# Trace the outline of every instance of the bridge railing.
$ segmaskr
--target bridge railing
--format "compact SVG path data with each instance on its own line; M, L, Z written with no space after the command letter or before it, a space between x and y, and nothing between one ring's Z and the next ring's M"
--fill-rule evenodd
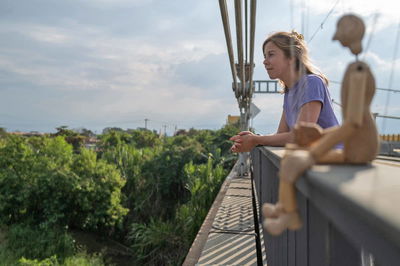
M302 228L297 231L286 231L281 236L275 237L263 232L268 265L278 266L283 265L308 265L312 266L331 265L378 265L383 266L400 265L400 165L377 161L369 165L318 165L309 170L296 183L298 201L300 214L304 223ZM284 152L283 148L257 147L251 152L253 175L256 189L256 193L260 203L259 208L266 202L275 203L278 198L278 188L279 180L277 176L281 158ZM260 211L260 221L264 220Z

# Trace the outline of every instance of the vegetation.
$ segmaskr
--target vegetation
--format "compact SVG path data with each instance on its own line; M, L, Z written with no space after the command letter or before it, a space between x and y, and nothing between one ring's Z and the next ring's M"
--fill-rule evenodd
M188 131L180 130L175 136L161 138L154 132L145 129L127 130L107 127L99 137L95 149L85 149L86 140L95 137L90 130L82 129L75 131L61 125L53 135L25 137L8 134L3 130L0 136L0 262L9 265L101 265L118 264L175 265L181 264L229 170L233 165L235 158L229 151L230 144L227 139L239 130L233 126L226 126L217 131L192 129Z

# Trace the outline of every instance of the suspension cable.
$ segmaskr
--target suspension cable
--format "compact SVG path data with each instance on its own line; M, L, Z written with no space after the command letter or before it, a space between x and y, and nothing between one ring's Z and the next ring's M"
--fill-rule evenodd
M362 58L363 61L368 51L373 38L377 22L379 17L379 13L375 13L374 17L373 18L372 28L367 42L366 47L364 50L363 60Z
M254 53L255 34L256 20L256 12L257 0L252 0L250 10L251 8L250 18L251 16L250 27L250 73L249 85L250 83L249 94L249 95L250 100L254 91L253 82Z
M342 104L338 102L336 102L333 98L331 99L332 103L333 103L341 107L342 107Z
M320 25L316 30L308 42L309 44L312 41L315 36L319 31L321 29L322 29L324 24L328 18L334 10L337 5L338 4L340 0L337 0L334 5L328 13L327 15Z
M373 113L375 117L383 118L394 119L400 119L400 117L398 116L381 115L378 114L380 113ZM336 101L332 98L332 103L336 104L337 106L342 107L342 104Z
M245 0L245 31L245 62L248 62L248 0Z
M395 68L396 58L399 44L400 32L400 20L399 20L397 32L395 41L393 57L392 62L391 71L389 79L389 89L391 89L393 81L394 72ZM386 117L387 113L389 104L390 96L389 98L389 93L387 92L386 102L384 110L384 114ZM385 132L386 126L385 119L382 123L382 132Z
M301 0L300 2L301 18L301 35L302 33L304 37L305 31L305 17L304 13L305 7L305 0Z
M234 60L234 54L233 50L231 34L230 32L229 19L227 9L226 0L219 0L222 21L223 23L224 31L227 47L229 58L232 76L234 86L235 94L238 90L238 86L236 76L236 70Z
M376 88L376 90L388 91L389 92L400 93L400 90L395 89L381 88ZM342 82L336 81L334 81L330 80L330 83L338 84L342 84Z
M245 20L245 36L243 37L243 18L242 0L235 0L235 19L236 31L237 51L238 61L236 64L234 55L229 23L228 13L226 4L226 0L219 0L219 2L226 40L234 85L233 86L238 103L241 116L244 119L242 125L244 130L248 129L249 113L252 95L254 90L253 85L254 45L255 39L256 9L256 0L245 0L244 16ZM248 61L249 53L250 48L250 62ZM243 43L243 38L245 38L245 46ZM250 9L251 13L249 14L249 7ZM249 6L249 2L252 4Z
M294 29L294 5L293 1L295 0L290 0L290 25L291 29Z
M400 117L396 116L381 115L377 114L379 115L376 115L376 117L384 118L395 119L400 119Z
M240 72L239 73L239 77L241 84L241 90L243 94L245 91L245 87L244 68L243 47L242 25L242 17L241 0L235 0L235 16L236 24L237 50L238 54L239 68Z

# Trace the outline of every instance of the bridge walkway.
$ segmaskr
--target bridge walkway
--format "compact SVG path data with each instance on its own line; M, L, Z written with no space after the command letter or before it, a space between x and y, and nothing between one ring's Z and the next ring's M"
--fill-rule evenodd
M266 258L262 233L260 238L258 232L262 231L261 226L257 218L255 219L259 230L256 230L254 217L259 217L258 208L254 208L253 203L258 204L258 199L253 200L252 185L252 176L238 177L234 169L225 181L208 214L189 252L183 265L259 265L262 259L266 266Z

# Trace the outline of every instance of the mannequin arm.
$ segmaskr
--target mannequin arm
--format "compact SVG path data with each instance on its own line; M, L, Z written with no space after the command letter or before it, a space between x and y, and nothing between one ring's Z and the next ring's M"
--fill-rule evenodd
M322 136L323 130L318 124L314 123L305 122L299 121L295 126L293 130L294 134L294 142L300 147L306 147L310 146L313 142L317 141Z
M345 116L345 120L353 123L358 126L361 126L363 121L363 116L364 110L366 103L365 104L366 85L367 87L366 81L367 77L365 71L361 69L362 70L356 70L350 74L349 86L348 91L347 108Z
M330 150L336 145L340 142L342 142L348 138L350 136L356 131L357 127L356 125L348 122L345 122L342 126L333 128L317 142L313 145L311 146L310 151L310 152L312 156L316 161Z
M337 129L340 126L336 126L325 129L322 129L318 124L305 122L298 122L294 128L295 140L295 142L298 146L303 147L307 147L311 145L325 135L329 134Z
M334 127L327 128L322 130L322 136L324 136L330 134L338 129L340 126L332 126Z

